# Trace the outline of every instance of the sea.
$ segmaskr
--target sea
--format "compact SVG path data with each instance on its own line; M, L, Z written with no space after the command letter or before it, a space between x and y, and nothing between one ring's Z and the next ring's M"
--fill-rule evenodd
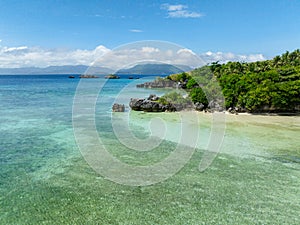
M0 75L0 224L203 224L233 223L244 224L299 224L300 198L300 120L298 116L234 115L223 114L216 117L210 113L194 112L174 113L148 113L131 111L129 105L130 98L145 98L152 94L160 96L171 90L137 88L136 85L151 80L156 76L148 76L131 79L124 77L120 79L81 79L76 75L73 80L66 75ZM130 174L125 177L120 166L117 174L114 165L115 161L109 161L109 165L98 166L108 158L89 150L97 147L106 148L116 158L131 165L134 171L169 157L178 144L186 147L178 150L178 154L186 149L190 149L188 155L181 158L173 158L172 165L177 168L172 172L163 171L166 176L153 179L150 183L131 181ZM205 172L198 171L199 164L210 145L215 146ZM125 113L112 113L113 103L125 104ZM218 128L216 132L222 132L213 139L214 125ZM147 180L147 173L137 179ZM215 124L218 118L222 126ZM92 157L104 157L98 161ZM89 138L96 133L96 138Z

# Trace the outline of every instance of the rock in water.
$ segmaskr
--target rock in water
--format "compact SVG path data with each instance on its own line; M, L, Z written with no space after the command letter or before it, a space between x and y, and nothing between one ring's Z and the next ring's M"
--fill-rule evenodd
M141 107L144 101L144 99L132 98L130 101L129 105L131 108L132 109L136 111L142 111L142 108Z
M177 111L178 109L173 105L169 103L170 104L162 104L156 101L160 98L155 95L151 95L146 99L132 98L130 101L129 105L131 109L136 111L153 112L158 112L173 111Z
M122 104L115 103L112 108L112 111L115 112L124 112L125 110L125 106L126 105Z

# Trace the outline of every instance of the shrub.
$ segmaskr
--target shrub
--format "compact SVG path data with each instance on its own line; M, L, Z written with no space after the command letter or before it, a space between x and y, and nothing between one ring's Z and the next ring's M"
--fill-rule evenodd
M190 94L189 94L191 98L194 103L198 102L201 103L206 106L208 105L208 101L205 94L201 88L199 87L197 88L195 88L191 90Z
M186 85L187 88L190 89L199 85L198 84L192 77L191 79L189 79Z

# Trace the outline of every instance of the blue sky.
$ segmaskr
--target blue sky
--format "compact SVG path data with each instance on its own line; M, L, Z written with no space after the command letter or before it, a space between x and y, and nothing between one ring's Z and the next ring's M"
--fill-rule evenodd
M104 0L100 1L94 0L85 1L71 0L28 0L24 1L6 0L0 0L0 48L15 49L22 47L31 48L56 49L72 49L91 50L100 45L106 48L111 49L125 43L143 40L160 40L173 42L190 49L199 54L206 52L217 52L239 54L262 54L267 58L283 53L287 50L291 51L300 47L300 0L201 0L179 1L146 1Z

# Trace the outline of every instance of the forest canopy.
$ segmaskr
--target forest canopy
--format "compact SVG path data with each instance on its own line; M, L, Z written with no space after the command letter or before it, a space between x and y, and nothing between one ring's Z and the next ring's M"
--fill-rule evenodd
M241 111L256 112L289 112L300 111L300 50L296 50L292 52L287 52L270 60L260 61L248 63L249 62L230 62L223 64L215 62L203 67L194 70L188 73L174 74L167 77L169 80L184 82L185 84L183 87L189 92L194 102L200 100L207 105L207 101L203 96L203 92L198 90L201 88L206 95L207 99L214 99L222 97L218 95L218 91L222 93L225 99L225 105L226 109L231 108L237 108Z

